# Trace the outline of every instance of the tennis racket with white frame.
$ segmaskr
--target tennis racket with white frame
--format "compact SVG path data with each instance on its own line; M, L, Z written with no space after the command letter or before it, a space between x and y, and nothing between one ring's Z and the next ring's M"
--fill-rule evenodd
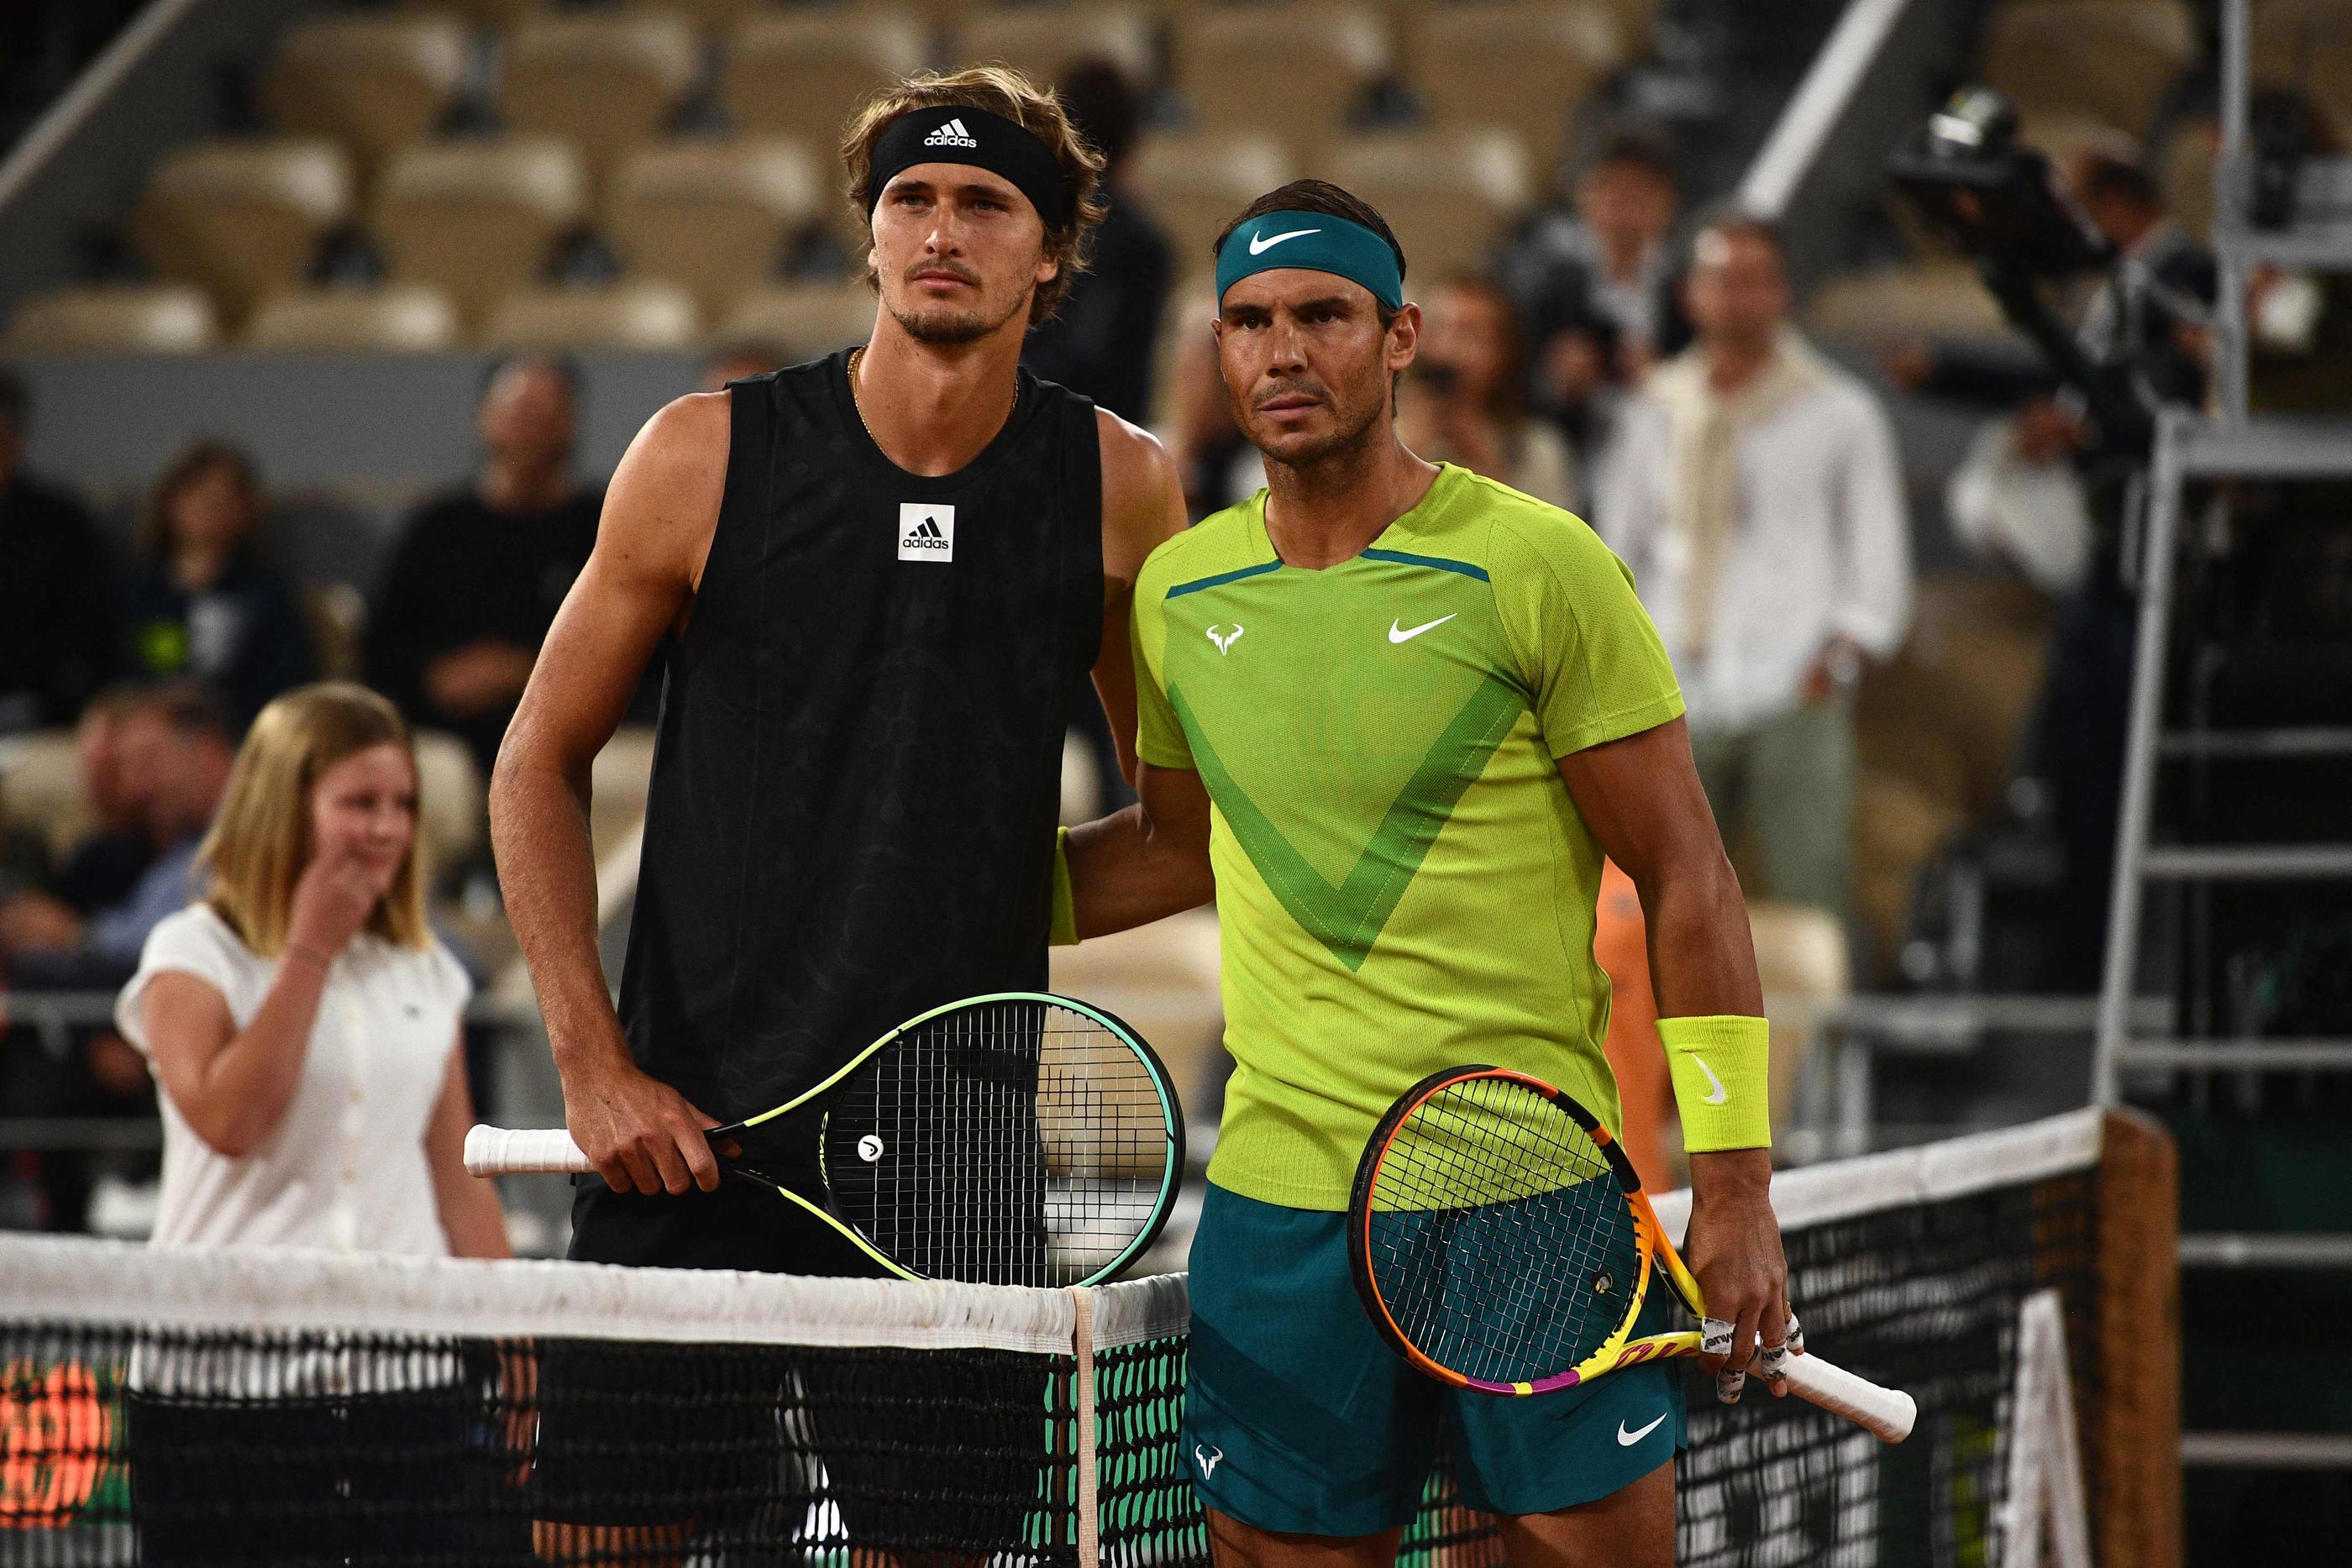
M763 1186L832 1227L888 1272L902 1278L1060 1287L1111 1281L1152 1244L1171 1208L1184 1168L1183 1118L1177 1093L1151 1047L1110 1012L1067 997L1024 992L975 997L919 1014L867 1046L829 1077L782 1105L706 1133L726 1175ZM595 1169L565 1129L520 1130L476 1125L466 1138L466 1166L477 1176Z
M1348 1212L1349 1258L1358 1291L1379 1333L1414 1367L1448 1385L1502 1396L1530 1396L1577 1385L1631 1364L1725 1349L1687 1330L1633 1337L1636 1318L1660 1280L1694 1318L1706 1320L1701 1290L1666 1236L1630 1161L1605 1126L1570 1094L1528 1073L1475 1064L1444 1070L1412 1087L1382 1117L1360 1160ZM1893 1443L1904 1440L1916 1418L1914 1399L1803 1353L1785 1361L1789 1390Z

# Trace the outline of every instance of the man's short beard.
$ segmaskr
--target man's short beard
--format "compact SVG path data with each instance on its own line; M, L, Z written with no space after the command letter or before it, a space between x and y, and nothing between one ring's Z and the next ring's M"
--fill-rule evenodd
M1297 473L1336 463L1345 463L1375 445L1374 427L1388 411L1388 402L1384 397L1355 428L1337 432L1313 447L1295 455L1278 455L1261 447L1261 455L1267 463L1278 464Z
M977 341L992 335L1029 309L1034 289L1018 298L1011 308L992 321L976 311L961 311L943 316L904 312L894 308L891 313L900 329L913 340L926 344L953 346Z

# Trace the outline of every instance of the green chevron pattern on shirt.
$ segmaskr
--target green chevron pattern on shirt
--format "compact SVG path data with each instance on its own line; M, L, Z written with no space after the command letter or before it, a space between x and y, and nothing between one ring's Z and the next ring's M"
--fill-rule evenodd
M1211 1178L1249 1197L1305 1208L1342 1209L1357 1158L1378 1116L1404 1087L1441 1067L1478 1061L1544 1072L1613 1121L1618 1103L1602 1051L1608 987L1590 952L1601 855L1556 771L1557 757L1671 721L1683 708L1671 669L1622 565L1577 518L1449 465L1422 500L1356 558L1318 572L1284 566L1265 538L1263 492L1160 547L1139 580L1134 620L1143 760L1200 772L1213 802L1227 1044L1236 1061Z

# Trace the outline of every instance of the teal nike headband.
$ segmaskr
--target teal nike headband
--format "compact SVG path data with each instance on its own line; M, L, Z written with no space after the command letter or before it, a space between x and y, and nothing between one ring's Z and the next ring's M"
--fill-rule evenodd
M1327 214L1298 211L1276 211L1240 225L1228 235L1218 255L1215 282L1220 308L1224 295L1236 282L1257 273L1278 268L1297 268L1329 272L1361 285L1391 311L1402 308L1402 266L1390 244L1367 226Z

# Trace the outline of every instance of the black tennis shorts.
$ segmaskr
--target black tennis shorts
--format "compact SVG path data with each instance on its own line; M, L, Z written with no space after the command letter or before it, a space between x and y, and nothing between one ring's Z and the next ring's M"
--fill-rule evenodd
M535 1518L585 1525L690 1525L694 1539L713 1544L779 1545L807 1535L831 1502L856 1545L918 1556L984 1554L1021 1545L1046 1466L1048 1372L1035 1358L1007 1353L656 1344L571 1340L541 1343L541 1415L533 1484ZM577 1178L571 1258L600 1263L875 1278L882 1270L835 1231L773 1193L737 1180L677 1197L614 1193L594 1176Z

